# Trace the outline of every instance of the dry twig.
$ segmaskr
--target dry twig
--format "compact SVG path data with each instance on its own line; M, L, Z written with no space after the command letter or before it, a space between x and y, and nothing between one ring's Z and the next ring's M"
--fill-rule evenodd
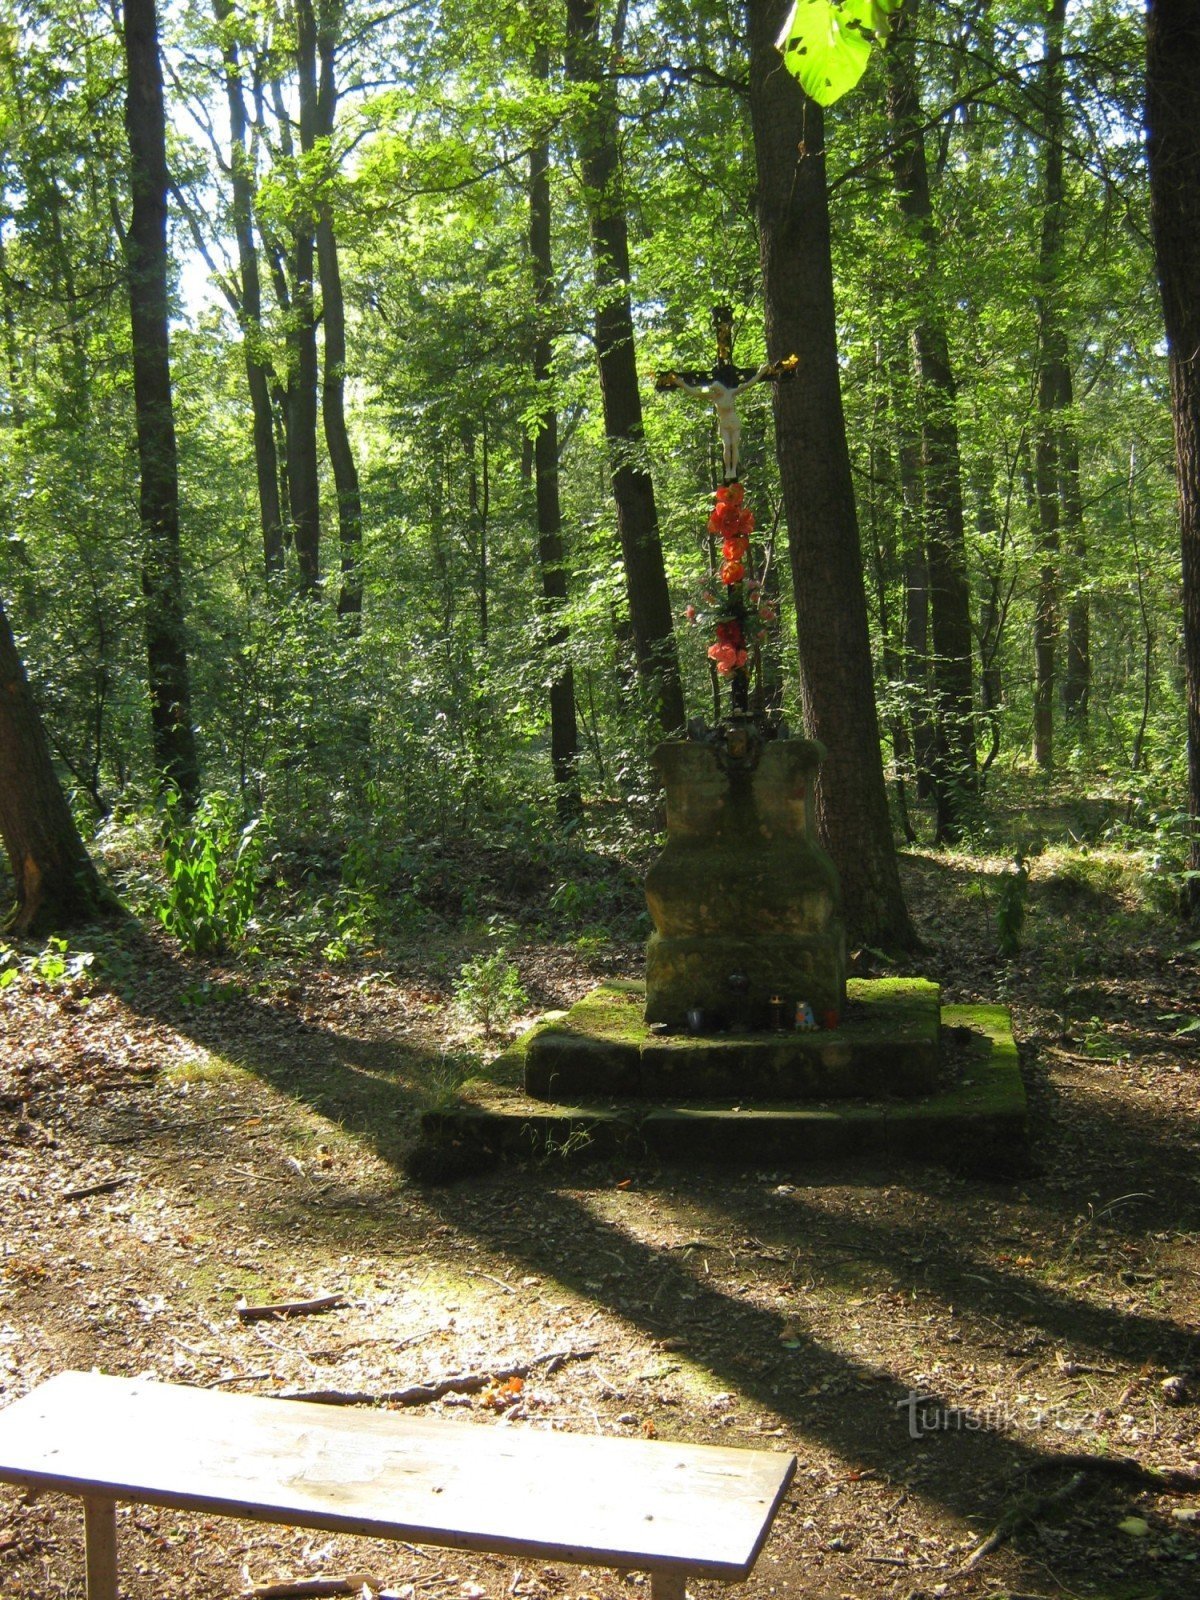
M450 1393L478 1393L492 1384L514 1378L525 1378L536 1368L544 1366L551 1373L568 1361L589 1359L597 1353L595 1348L551 1352L522 1363L482 1372L463 1373L415 1384L399 1389L377 1392L330 1390L286 1390L279 1398L333 1405L386 1405L405 1406L431 1403Z
M336 1294L306 1300L253 1306L240 1302L234 1307L241 1322L249 1322L320 1313L344 1307L347 1303L342 1295Z

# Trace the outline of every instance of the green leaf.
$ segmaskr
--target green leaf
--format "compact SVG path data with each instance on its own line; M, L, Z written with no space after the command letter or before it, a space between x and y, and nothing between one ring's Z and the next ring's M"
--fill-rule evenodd
M886 37L891 13L901 0L798 0L777 42L789 70L798 78L807 94L824 107L832 104L857 85L865 70L873 43Z

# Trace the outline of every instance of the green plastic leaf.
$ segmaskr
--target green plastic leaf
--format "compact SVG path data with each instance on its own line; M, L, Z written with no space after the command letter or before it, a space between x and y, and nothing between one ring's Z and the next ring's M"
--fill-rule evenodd
M789 70L798 78L807 94L824 107L830 105L856 86L865 71L873 43L886 37L891 15L901 0L798 0L777 42Z

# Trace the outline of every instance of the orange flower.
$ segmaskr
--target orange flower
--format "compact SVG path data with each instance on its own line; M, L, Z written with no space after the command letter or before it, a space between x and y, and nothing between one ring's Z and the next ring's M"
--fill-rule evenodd
M708 525L709 532L727 537L735 536L743 531L742 524L747 514L728 504L717 505L710 518Z
M749 540L742 536L726 537L724 541L723 554L726 560L744 560L749 551Z
M728 560L723 563L720 574L722 582L728 586L741 582L744 576L744 564L739 560Z
M735 508L741 506L744 495L744 489L739 481L717 487L716 496L718 504L724 504Z

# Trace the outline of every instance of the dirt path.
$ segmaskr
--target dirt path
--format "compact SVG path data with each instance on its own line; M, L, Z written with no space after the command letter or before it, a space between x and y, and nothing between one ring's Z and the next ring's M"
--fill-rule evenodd
M933 1165L881 1172L510 1169L446 1189L417 1189L399 1167L416 1103L438 1083L450 1025L439 981L420 969L295 968L285 984L185 964L147 935L126 936L105 955L115 988L23 977L0 994L0 1404L69 1366L247 1391L387 1391L528 1364L523 1385L447 1393L424 1408L458 1427L533 1427L774 1447L797 1453L800 1471L746 1596L1085 1596L1137 1600L1200 1596L1200 1496L1158 1493L1130 1472L1053 1464L1054 1454L1124 1458L1148 1468L1200 1471L1200 1119L1200 1071L1185 1020L1200 1007L1198 955L1129 916L1098 936L1092 908L1041 901L1026 955L1006 965L989 954L968 896L953 892L944 862L914 858L908 885L934 943L919 968L944 980L947 999L1004 998L1013 1005L1032 1104L1034 1170L1021 1184L981 1184ZM648 1592L642 1579L336 1539L136 1507L120 1515L128 1599L235 1596L249 1580L365 1569L410 1596L620 1596ZM80 1527L73 1503L0 1489L0 1597L81 1595ZM530 946L517 954L539 1004L565 1003L590 982L578 957ZM235 1305L329 1293L344 1296L344 1308L286 1323L243 1323ZM1004 1538L969 1568L972 1552L999 1526ZM634 949L606 963L637 969Z

